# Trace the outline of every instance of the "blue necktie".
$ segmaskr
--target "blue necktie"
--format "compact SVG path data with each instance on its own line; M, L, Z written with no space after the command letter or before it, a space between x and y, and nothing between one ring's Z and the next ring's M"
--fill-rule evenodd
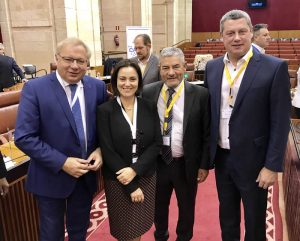
M77 95L76 101L71 108L75 122L78 136L79 138L82 151L82 158L86 159L86 152L85 135L83 125L82 117L79 99ZM73 99L75 95L77 88L77 84L70 84L71 94L71 103L73 103Z
M173 111L173 106L169 112L168 118L165 119L166 124L167 122L167 127L163 134L169 136L170 136L170 145L168 146L163 146L162 151L162 159L166 162L164 163L169 164L171 163L173 159L172 157L171 140L172 127ZM168 89L169 95L166 108L168 108L172 100L172 96L175 92L176 91L172 88L170 88Z

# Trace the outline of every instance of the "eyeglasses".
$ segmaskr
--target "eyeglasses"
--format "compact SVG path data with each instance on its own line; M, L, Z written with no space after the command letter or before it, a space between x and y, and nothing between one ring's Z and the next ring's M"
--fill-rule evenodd
M77 59L70 57L61 56L60 54L56 54L59 55L61 57L64 62L71 65L72 64L75 62L77 63L75 64L82 66L86 64L87 62L87 60L81 59Z

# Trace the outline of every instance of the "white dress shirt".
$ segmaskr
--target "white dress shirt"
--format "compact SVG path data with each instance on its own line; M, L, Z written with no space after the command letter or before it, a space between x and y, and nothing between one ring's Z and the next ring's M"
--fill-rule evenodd
M220 115L219 136L218 145L222 148L226 149L230 149L229 134L229 122L233 108L229 106L229 102L228 102L230 86L225 73L225 68L224 68L222 80L221 94ZM228 52L224 57L223 62L227 65L231 78L234 79L236 75L242 67L252 50L252 46L245 56L238 61L236 67L231 63L228 57ZM233 106L236 99L239 89L242 80L246 69L245 69L236 80L233 85L232 89L233 101Z
M82 118L83 125L85 137L85 142L87 148L87 143L86 124L86 115L85 102L84 91L84 87L82 82L81 80L76 84L78 85L77 90L78 88L78 95L80 106ZM70 107L71 109L71 102L72 104L71 97L71 90L69 86L69 83L62 79L57 70L56 72L56 76L59 82L63 88L66 94Z
M184 155L183 148L183 129L184 107L184 85L179 96L173 106L173 114L172 125L171 142L172 156L176 158L177 157L181 157ZM162 133L163 133L164 116L166 107L166 104L164 100L162 95L162 91L166 91L167 100L169 96L167 89L168 91L168 87L164 84L162 88L162 90L158 99L157 105L160 121ZM173 99L180 87L180 85L179 85L174 89L175 93L173 95Z
M254 43L252 43L253 46L258 49L260 53L265 54L265 49L261 47Z

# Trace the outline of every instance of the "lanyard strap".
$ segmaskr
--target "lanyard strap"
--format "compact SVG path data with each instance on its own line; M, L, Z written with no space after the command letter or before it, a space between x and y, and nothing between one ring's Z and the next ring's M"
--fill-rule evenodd
M227 64L225 64L225 72L226 78L229 84L230 88L232 88L232 87L237 79L238 79L242 72L244 71L248 64L250 60L253 55L253 51L251 49L251 51L245 62L240 69L234 78L232 79L228 69Z
M183 82L182 80L179 88L174 97L173 97L171 102L169 106L166 106L165 112L164 117L164 132L167 128L167 124L166 120L169 116L169 114L176 101L179 97L184 85L184 80ZM164 101L165 103L165 105L167 105L167 97L165 88L163 88L161 93Z
M137 118L137 101L136 97L135 97L133 117L133 124L130 120L127 114L122 106L121 100L120 99L118 95L117 99L117 103L118 102L121 108L123 114L130 127L132 135L132 139L136 139L136 132L137 126L136 127L137 122L136 124Z

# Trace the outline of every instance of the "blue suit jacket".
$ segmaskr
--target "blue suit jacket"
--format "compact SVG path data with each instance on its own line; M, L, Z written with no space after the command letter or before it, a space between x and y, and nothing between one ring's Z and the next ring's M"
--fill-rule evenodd
M253 55L245 71L236 100L229 123L229 137L233 168L241 173L246 177L256 178L260 169L264 166L269 169L275 171L281 171L284 157L289 129L289 115L291 107L290 98L290 86L287 63L277 58L253 51ZM212 160L214 160L216 152L219 135L220 110L222 78L224 66L223 57L221 57L208 62L206 67L205 84L208 87L211 99L211 139L210 143Z
M27 178L26 187L29 192L40 195L55 198L65 198L71 193L75 186L77 179L71 176L61 169L67 157L81 157L80 144L77 134L75 123L64 89L56 78L56 74L52 73L43 77L31 80L26 83L23 89L17 117L15 136L15 142L17 146L31 158ZM107 99L105 84L101 81L84 75L83 80L86 110L87 136L87 156L97 147L96 134L96 108ZM96 188L96 172L89 171L84 177L91 192L95 192Z

